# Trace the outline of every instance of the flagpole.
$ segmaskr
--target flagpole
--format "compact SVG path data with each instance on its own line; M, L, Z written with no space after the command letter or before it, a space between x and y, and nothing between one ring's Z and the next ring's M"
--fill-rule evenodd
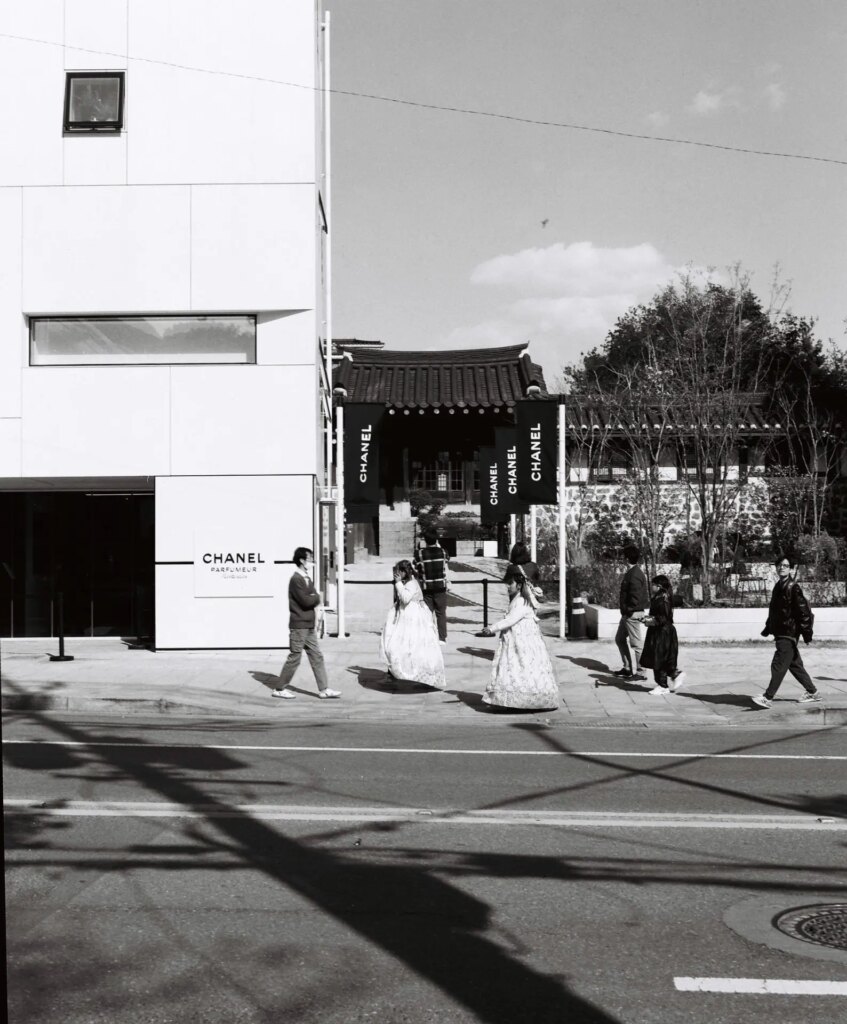
M559 638L564 640L566 633L566 616L567 612L566 601L566 528L565 521L566 485L565 412L564 395L560 395L558 410L558 484L559 490L558 497L559 525L558 531L559 565Z

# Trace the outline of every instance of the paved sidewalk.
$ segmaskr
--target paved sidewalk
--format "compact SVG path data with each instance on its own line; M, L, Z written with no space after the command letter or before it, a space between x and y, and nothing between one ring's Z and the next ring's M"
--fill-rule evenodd
M847 724L847 643L803 646L804 659L825 700L820 704L798 705L801 687L788 677L771 710L756 709L749 699L766 686L772 644L682 645L680 659L688 678L682 693L652 697L646 692L653 684L621 681L610 673L619 666L617 652L609 642L546 640L560 681L561 708L546 712L502 712L490 710L480 699L489 675L496 640L474 637L474 627L453 626L445 655L449 689L445 692L388 686L378 655L378 631L364 631L345 640L327 639L322 643L332 686L343 692L341 700L319 701L306 657L293 683L299 699L285 702L270 696L286 651L156 652L130 649L118 638L68 639L65 650L76 659L65 663L49 662L48 654L57 652L57 640L5 640L0 643L0 692L4 711L47 710L129 714L168 713L303 721L323 718L384 721L419 719L495 723L516 717L560 725L677 727L758 726L805 729Z

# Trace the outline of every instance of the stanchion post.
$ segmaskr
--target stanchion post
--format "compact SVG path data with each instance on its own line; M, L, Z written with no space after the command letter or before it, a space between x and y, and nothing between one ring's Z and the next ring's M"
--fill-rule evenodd
M489 580L485 577L482 582L483 590L483 628L488 628L488 588Z
M566 635L567 598L566 581L566 510L565 506L567 477L566 472L566 434L565 403L564 395L560 395L558 410L558 440L559 444L558 455L558 472L559 500L558 504L559 520L558 528L559 554L559 638L564 640Z
M58 613L59 651L58 655L50 655L49 660L53 662L62 662L74 660L74 657L65 654L64 643L64 625L63 602L63 592L59 591L57 595Z

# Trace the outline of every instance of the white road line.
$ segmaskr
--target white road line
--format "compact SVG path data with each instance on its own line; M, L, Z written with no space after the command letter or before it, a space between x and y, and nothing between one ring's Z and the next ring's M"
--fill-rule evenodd
M285 804L249 804L228 806L214 803L189 805L149 801L62 801L26 798L9 798L4 801L4 813L12 815L39 815L63 817L177 817L236 818L245 816L265 820L378 822L385 821L469 825L491 825L568 827L744 829L847 831L847 819L819 819L809 815L773 815L599 812L476 810L441 808L332 806Z
M674 979L676 990L690 992L705 992L738 994L812 996L847 996L847 982L804 980L739 978L706 978L678 977Z
M667 758L726 759L733 760L838 761L847 761L847 755L752 754L732 753L602 751L570 751L429 748L318 746L245 745L227 744L183 744L124 742L72 741L16 739L3 739L3 745L16 745L109 748L138 748L144 750L175 749L339 753L456 755L547 757L578 757L637 758L648 759Z

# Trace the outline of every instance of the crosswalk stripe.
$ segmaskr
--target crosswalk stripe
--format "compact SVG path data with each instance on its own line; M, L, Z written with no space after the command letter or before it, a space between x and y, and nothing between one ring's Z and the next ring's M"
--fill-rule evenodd
M711 978L677 977L673 979L677 990L688 992L704 992L734 994L813 996L847 996L847 982L806 980L738 978Z

